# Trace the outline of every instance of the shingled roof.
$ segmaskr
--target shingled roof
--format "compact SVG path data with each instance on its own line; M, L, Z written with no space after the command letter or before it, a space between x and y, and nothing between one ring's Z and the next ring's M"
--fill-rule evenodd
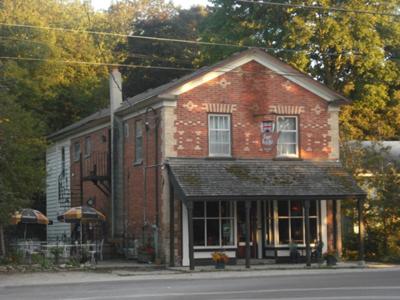
M343 168L339 162L323 161L305 161L295 160L289 161L267 160L223 160L170 158L168 163L174 184L184 199L201 200L225 199L223 200L254 199L319 199L323 200L353 198L365 198L365 192L359 188L354 180Z

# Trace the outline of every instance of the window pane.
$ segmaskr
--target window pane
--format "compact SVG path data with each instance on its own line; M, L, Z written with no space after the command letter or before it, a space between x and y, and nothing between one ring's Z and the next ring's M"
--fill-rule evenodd
M219 241L219 220L217 219L207 219L207 245L210 246L215 246L220 244Z
M280 117L278 120L278 130L296 130L296 118L292 117Z
M90 137L86 137L85 140L85 147L84 151L85 155L86 156L90 155L91 151L91 139Z
M226 144L230 143L229 142L229 133L228 131L224 131L222 132L221 133L221 142L225 143Z
M279 141L278 139L279 144L295 144L296 142L296 132L281 132L279 136Z
M233 245L234 243L233 224L233 220L231 219L227 219L229 220L222 220L221 223L222 242L222 245Z
M138 137L142 137L142 126L141 121L136 121L135 126L135 136Z
M221 201L221 217L233 217L233 207L231 202L227 201Z
M209 116L209 149L211 155L230 155L230 124L229 120L230 120L228 115L223 115L219 116Z
M278 227L279 229L279 243L282 244L288 244L289 242L289 230L288 219L279 219Z
M213 144L214 144L218 141L217 136L217 131L210 131L210 143Z
M204 202L194 202L193 207L193 217L204 217Z
M298 201L290 201L291 207L291 216L301 216L303 215L302 202Z
M79 160L80 158L80 143L75 143L74 146L74 158L75 160Z
M212 202L207 202L206 204L207 214L207 218L214 217L219 217L219 203L218 201L214 201Z
M280 217L284 216L288 216L288 201L277 201L278 205L278 214Z
M193 233L194 245L197 246L205 246L205 242L204 223L205 221L202 219L194 219L193 222Z
M142 134L142 122L140 121L136 121L135 126L135 161L138 162L142 160L143 139Z
M281 144L283 145L278 145L278 154L281 155L291 155L296 154L296 145L290 144Z
M291 219L291 232L292 242L297 243L303 243L303 219L301 218L293 218L295 219Z
M317 241L317 219L315 218L310 218L310 238L311 242L313 242Z

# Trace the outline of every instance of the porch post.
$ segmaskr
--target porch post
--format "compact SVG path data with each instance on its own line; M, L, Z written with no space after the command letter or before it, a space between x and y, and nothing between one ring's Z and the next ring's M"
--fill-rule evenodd
M190 200L188 200L186 204L187 205L188 217L188 229L189 241L189 260L190 270L194 270L195 266L194 260L193 237L193 212L193 202Z
M311 265L311 257L310 238L310 220L309 216L310 202L309 200L305 200L304 204L305 216L305 233L306 253L306 263L307 267L310 267Z
M359 236L359 264L363 265L365 260L364 247L364 226L363 209L364 199L358 199L357 203L358 211L358 216Z
M250 268L250 217L251 201L247 201L249 200L245 201L245 205L246 223L246 253L245 251L246 258L245 256L246 264L246 268Z
M170 256L169 261L170 259L169 266L174 268L175 264L175 217L174 210L175 212L174 197L174 189L171 183L170 185L170 191L169 195L170 201L170 208L169 206L170 212L170 236L169 234L170 240Z

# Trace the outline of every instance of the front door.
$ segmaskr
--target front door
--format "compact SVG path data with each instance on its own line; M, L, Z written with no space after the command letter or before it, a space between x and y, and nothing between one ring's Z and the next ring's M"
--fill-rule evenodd
M237 231L238 251L237 258L245 258L246 248L246 216L245 203L242 201L237 202ZM251 254L251 258L257 258L257 204L256 200L251 202L250 217L250 240Z

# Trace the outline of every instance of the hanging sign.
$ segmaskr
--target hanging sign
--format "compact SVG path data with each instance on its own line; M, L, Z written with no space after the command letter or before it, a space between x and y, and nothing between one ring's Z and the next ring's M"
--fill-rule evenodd
M268 121L262 121L260 126L261 132L261 142L263 146L264 151L270 151L273 149L274 141L275 122L271 120L266 120Z

